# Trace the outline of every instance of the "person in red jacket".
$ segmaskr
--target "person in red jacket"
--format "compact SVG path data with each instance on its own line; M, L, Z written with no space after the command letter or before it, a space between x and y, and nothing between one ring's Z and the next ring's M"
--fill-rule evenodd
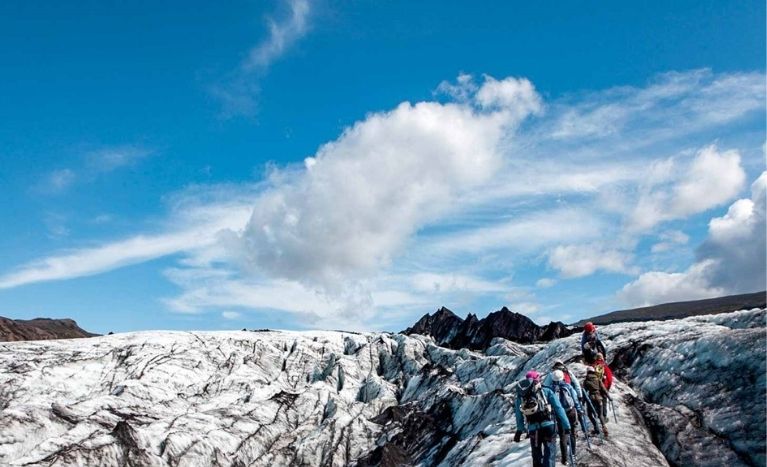
M606 390L609 391L611 388L613 380L613 375L611 370L605 361L604 356L598 352L593 366L598 378L602 381ZM610 420L607 412L607 401L601 407L604 419L605 420Z
M608 392L611 388L613 380L613 375L611 370L605 361L604 356L600 353L598 353L595 362L593 366L598 374L601 375L602 380Z

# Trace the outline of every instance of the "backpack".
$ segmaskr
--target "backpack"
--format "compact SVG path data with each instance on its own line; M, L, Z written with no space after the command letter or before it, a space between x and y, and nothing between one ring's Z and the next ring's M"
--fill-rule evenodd
M594 365L595 372L599 380L600 381L604 381L605 375L604 365Z
M554 392L557 394L561 405L566 412L570 410L575 408L575 403L570 391L566 389L565 385L561 384L555 384L553 387Z
M520 406L521 410L525 417L528 423L540 423L551 419L551 408L543 394L540 382L536 382L526 379L520 383L518 395L521 401Z

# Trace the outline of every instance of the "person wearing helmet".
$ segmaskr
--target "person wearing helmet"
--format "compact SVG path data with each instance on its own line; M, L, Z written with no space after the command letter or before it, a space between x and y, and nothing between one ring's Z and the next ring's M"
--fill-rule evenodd
M552 367L552 370L561 370L564 375L564 381L572 386L576 393L580 402L583 400L583 394L581 386L579 381L572 373L562 360L556 359ZM549 373L544 380L543 386L551 386L552 377L552 373Z
M606 349L599 337L596 326L592 322L587 322L584 326L584 330L581 337L581 348L585 362L588 366L593 363L596 357L597 353L602 353L602 355L606 355Z
M541 385L541 376L535 369L526 373L526 378L518 383L517 396L514 403L517 430L514 437L514 442L519 442L523 432L527 431L531 448L534 467L554 466L556 462L556 427L555 420L558 420L563 431L568 437L571 430L570 421L558 398L552 390Z
M594 433L598 435L600 426L602 429L606 438L609 435L605 424L605 419L603 406L605 405L605 400L609 395L601 379L596 372L595 367L589 366L587 369L587 373L582 385L585 394L591 402L587 407L588 416L594 428ZM599 424L596 423L598 418Z
M558 425L558 429L560 442L560 451L564 462L567 458L568 440L575 457L576 443L575 429L577 422L577 416L583 417L584 413L577 393L570 383L566 382L566 374L560 369L554 369L546 378L550 382L548 386L544 383L545 386L550 388L558 398L566 413L572 429L569 434L566 434L561 424Z

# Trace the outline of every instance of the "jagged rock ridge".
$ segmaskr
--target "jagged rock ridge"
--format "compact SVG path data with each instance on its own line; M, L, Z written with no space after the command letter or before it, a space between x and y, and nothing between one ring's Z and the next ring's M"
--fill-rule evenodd
M477 350L487 348L495 337L499 337L520 343L531 343L548 341L567 336L573 333L563 322L552 322L545 326L539 326L527 317L521 314L513 312L506 307L498 311L491 313L483 319L478 319L476 315L470 313L465 320L460 318L447 308L443 307L432 315L426 314L410 328L402 332L407 335L416 334L432 336L439 345L455 349L466 348Z
M30 320L17 320L0 317L0 341L12 341L35 340L79 338L97 336L97 334L90 333L80 328L74 320L68 319L58 319L38 318Z

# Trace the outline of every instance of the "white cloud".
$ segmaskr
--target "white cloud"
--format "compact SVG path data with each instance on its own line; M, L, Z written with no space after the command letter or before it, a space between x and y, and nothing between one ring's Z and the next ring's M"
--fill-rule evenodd
M639 306L673 301L699 299L734 293L754 292L764 289L766 277L765 219L765 193L767 189L767 172L763 172L752 185L752 195L750 199L739 199L732 204L724 216L711 219L709 224L708 239L697 249L698 260L685 271L673 273L657 271L645 272L636 280L625 285L617 297L630 305Z
M651 247L651 253L659 253L666 252L685 244L689 241L689 236L683 232L678 230L671 230L660 233L659 238L661 241Z
M300 163L274 170L257 186L201 187L170 199L169 218L151 231L94 246L83 246L29 263L0 277L1 287L86 275L168 255L177 255L176 266L165 274L181 291L165 301L173 311L192 313L275 309L289 314L296 322L346 327L342 317L370 327L410 312L431 310L435 301L464 304L481 297L512 304L536 304L535 297L514 295L510 278L547 261L565 277L578 277L600 271L631 273L636 247L645 236L657 236L656 252L688 243L685 233L666 229L688 229L686 218L732 201L743 185L741 158L746 168L756 166L747 145L725 151L706 145L720 135L745 134L737 126L763 105L763 74L714 74L706 70L665 75L644 88L620 87L543 103L527 79L476 79L464 74L452 83L441 83L437 90L451 97L448 102L403 103L389 111L372 113ZM652 271L623 294L637 302L645 294L668 298L674 292L654 284L670 279L694 296L745 287L725 285L736 277L723 275L722 264L743 265L757 280L764 271L723 252L758 251L757 232L763 210L754 197L734 203L730 213L711 223L709 241L697 251L701 265L682 273ZM249 55L237 72L246 95L258 86L258 63L270 63L292 43L275 31L272 52ZM130 165L130 157L107 157L104 167ZM541 278L536 287L566 287L565 283ZM77 182L86 169L98 172L90 160L74 174ZM520 122L529 115L538 116L521 127Z
M672 158L653 166L637 203L629 219L629 229L641 231L651 228L660 222L687 217L721 205L735 197L742 189L746 176L740 162L741 158L739 152L735 150L720 152L716 146L712 145L701 149L687 166L679 167Z
M564 208L526 214L504 223L466 229L457 233L437 235L424 247L439 254L460 253L477 253L491 251L495 249L508 249L513 248L523 251L536 250L544 246L564 241L591 238L598 235L602 230L602 221L592 213L579 209Z
M629 305L635 307L648 306L662 303L709 298L724 295L725 289L711 286L709 276L714 263L711 259L703 262L696 263L683 273L672 273L657 271L648 272L643 274L636 280L624 286L618 294L618 298Z
M549 288L555 285L556 285L557 281L556 279L550 278L540 278L536 283L536 287L541 288Z
M268 67L272 62L283 54L293 43L304 35L308 28L308 20L311 10L311 3L307 0L286 0L285 2L289 10L288 17L278 21L272 17L267 18L269 34L265 40L250 51L247 59L243 66L246 72L257 68L262 69Z
M559 271L564 278L575 278L590 275L600 270L619 273L629 273L634 269L629 266L633 256L621 250L609 249L597 244L586 244L584 245L559 245L549 252L549 265Z
M510 310L524 315L529 316L533 315L539 312L542 308L540 304L533 302L520 302L518 303L514 303L509 306Z
M67 168L55 170L46 175L38 186L40 192L51 194L56 194L65 191L74 184L77 179L75 171Z
M169 223L170 227L165 232L153 235L138 235L98 246L82 248L36 260L0 277L0 289L11 288L27 284L46 281L68 279L91 275L181 252L204 255L220 244L221 234L231 229L240 231L246 223L250 210L250 203L235 199L230 202L219 201L214 203L197 205L191 200L179 205Z
M243 237L243 255L267 275L332 288L344 283L350 277L372 273L387 265L419 228L437 221L451 211L460 196L490 179L502 164L500 140L526 114L505 105L489 111L480 111L469 105L449 103L421 102L416 104L402 103L393 111L373 114L349 128L335 141L322 146L305 170L294 176L275 174L273 187L256 202L251 220ZM523 92L535 93L532 87Z
M213 96L220 100L223 106L223 116L228 117L240 115L250 115L255 112L256 102L256 96L260 89L258 82L261 75L294 44L307 33L309 26L309 20L311 13L311 3L307 0L284 0L283 3L288 11L284 18L277 19L271 16L267 17L268 33L267 37L249 51L246 58L227 81L212 86L210 90Z
M502 292L508 290L508 285L496 282L486 280L464 274L436 273L416 273L411 276L410 280L415 291L426 293L440 293L461 292L484 293Z
M222 318L229 320L236 320L241 318L242 314L238 312L230 311L225 311L221 313Z
M86 153L83 157L84 161L71 167L54 170L46 175L37 186L37 191L46 194L59 194L65 192L77 183L85 183L90 182L104 174L125 166L131 165L139 160L152 154L152 150L136 146L126 145L122 146L108 147Z
M87 163L87 168L93 172L97 173L110 172L116 169L132 165L138 161L152 154L151 150L139 146L127 145L123 146L110 147L90 152L86 155Z

